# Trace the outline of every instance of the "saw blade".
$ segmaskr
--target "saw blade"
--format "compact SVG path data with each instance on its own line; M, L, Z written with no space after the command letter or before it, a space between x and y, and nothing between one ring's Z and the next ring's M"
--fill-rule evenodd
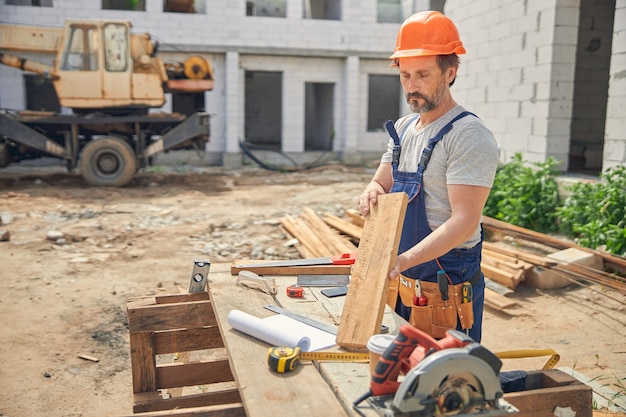
M463 373L450 376L443 380L439 386L431 394L435 404L434 417L460 416L483 410L485 405L484 395L480 381L471 373Z

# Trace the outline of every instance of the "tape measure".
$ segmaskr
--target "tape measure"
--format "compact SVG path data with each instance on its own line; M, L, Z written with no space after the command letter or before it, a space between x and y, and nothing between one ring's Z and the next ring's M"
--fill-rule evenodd
M274 371L280 373L290 372L296 369L301 360L333 361L354 362L369 362L369 353L345 352L302 352L299 347L292 348L290 347L273 347L268 349L268 355L267 362L269 367Z
M300 298L304 296L304 288L298 285L291 285L287 287L286 288L286 292L287 296Z
M543 367L544 370L549 369L553 369L560 360L560 356L557 352L552 349L540 349L536 350L528 349L523 350L519 350L500 352L494 354L501 359L508 359L536 357L546 356L550 356L550 357Z

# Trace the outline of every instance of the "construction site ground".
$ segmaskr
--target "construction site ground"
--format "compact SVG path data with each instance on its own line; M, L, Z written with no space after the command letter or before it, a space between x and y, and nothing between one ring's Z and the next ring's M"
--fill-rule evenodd
M127 188L89 187L78 174L69 174L59 166L34 168L17 166L0 170L0 228L7 240L0 242L0 415L9 417L38 416L57 417L117 416L132 415L132 393L126 303L129 297L186 292L194 260L208 260L214 263L228 263L235 259L288 259L300 257L290 236L286 235L279 222L284 216L299 216L305 207L344 218L344 210L356 208L356 198L373 173L373 168L330 166L290 173L273 172L251 167L230 171L219 168L166 167L140 172ZM562 356L557 366L569 368L620 394L623 401L626 389L626 297L595 285L571 285L561 289L540 290L522 282L508 297L519 304L506 313L486 308L482 344L495 352L520 349L553 349ZM505 360L505 369L537 370L546 362L546 358Z

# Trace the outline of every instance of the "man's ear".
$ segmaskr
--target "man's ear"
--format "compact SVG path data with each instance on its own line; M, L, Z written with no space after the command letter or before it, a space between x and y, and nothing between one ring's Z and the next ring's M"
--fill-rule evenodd
M454 84L456 77L458 68L457 66L453 66L446 69L446 77L448 82L448 86L450 87Z

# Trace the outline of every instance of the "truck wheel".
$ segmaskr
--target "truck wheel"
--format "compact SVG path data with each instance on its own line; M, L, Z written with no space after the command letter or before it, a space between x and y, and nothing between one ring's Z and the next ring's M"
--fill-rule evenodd
M137 160L134 152L127 142L121 139L113 137L104 137L88 142L85 146L80 154L79 165L79 169L82 175L89 184L100 186L124 186L132 179L137 169Z

